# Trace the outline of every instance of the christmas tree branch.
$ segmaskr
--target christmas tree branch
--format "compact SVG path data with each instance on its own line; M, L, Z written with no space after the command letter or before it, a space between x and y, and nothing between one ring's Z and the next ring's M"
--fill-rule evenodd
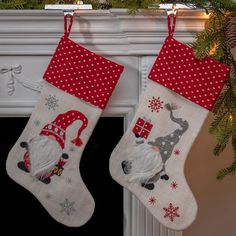
M224 169L220 170L217 174L217 178L218 180L222 180L226 175L231 175L235 174L236 168L236 161L234 161L230 166Z

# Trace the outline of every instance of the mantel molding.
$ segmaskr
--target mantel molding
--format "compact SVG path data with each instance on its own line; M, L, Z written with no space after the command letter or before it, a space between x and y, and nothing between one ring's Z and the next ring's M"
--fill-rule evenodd
M160 10L153 13L139 13L134 16L129 15L126 9L113 9L109 10L99 10L85 11L75 14L75 18L71 35L73 40L87 47L97 53L104 55L155 55L160 48L164 38L167 34L166 17L166 13ZM0 55L52 55L53 52L63 32L63 13L59 11L31 10L2 10L0 13ZM205 23L206 15L204 11L196 10L183 10L178 13L178 18L175 37L184 43L192 42L195 33L201 31Z
M124 65L126 69L118 86L104 114L108 116L117 115L125 116L135 109L135 106L138 102L140 95L145 88L148 74L151 66L160 49L167 34L166 12L162 10L151 12L138 12L136 16L129 15L127 9L112 9L110 10L95 10L83 11L76 13L71 36L72 40L97 53L111 58ZM0 68L11 68L17 65L22 65L22 72L19 76L19 80L23 79L27 81L32 80L34 83L41 80L44 72L57 45L63 33L63 11L29 10L0 10ZM7 96L7 89L10 73L6 74L0 76L0 116L29 116L33 108L38 96L37 92L28 90L22 87L19 83L15 83L14 94ZM196 33L203 30L206 18L205 10L182 10L178 12L178 16L175 34L175 38L184 43L188 43L192 41Z

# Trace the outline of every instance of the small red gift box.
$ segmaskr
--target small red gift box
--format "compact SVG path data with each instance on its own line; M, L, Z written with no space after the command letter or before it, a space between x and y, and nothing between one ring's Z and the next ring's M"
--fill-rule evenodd
M139 117L132 131L133 131L133 133L137 134L141 137L147 139L153 126L150 122L151 121L147 121L145 118L141 118Z

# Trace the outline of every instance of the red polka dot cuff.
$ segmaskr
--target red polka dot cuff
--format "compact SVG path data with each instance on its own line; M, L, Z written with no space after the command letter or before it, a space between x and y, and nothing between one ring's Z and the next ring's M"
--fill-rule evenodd
M104 109L123 71L123 66L111 61L92 52L82 47L66 37L62 37L56 50L44 75L44 79L56 87L89 103L102 109Z
M195 58L193 54L193 50L189 47L177 41L170 36L166 40L157 58L149 75L149 79L150 79L170 89L197 104L209 110L211 110L223 87L225 81L230 71L229 67L211 58L205 58L201 60Z

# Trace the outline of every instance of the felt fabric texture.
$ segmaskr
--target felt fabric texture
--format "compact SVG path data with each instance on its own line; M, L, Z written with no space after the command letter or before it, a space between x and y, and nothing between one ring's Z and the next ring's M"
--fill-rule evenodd
M184 165L190 149L196 138L208 113L212 108L222 88L230 70L227 66L210 58L206 58L201 60L194 58L192 49L173 38L174 30L176 22L176 15L168 15L168 27L169 33L159 54L150 72L146 90L143 95L130 126L112 153L110 160L110 172L112 176L116 181L129 190L142 202L158 221L168 228L175 230L181 230L185 229L193 222L196 217L197 211L197 203L188 185L184 175Z
M65 16L65 32L59 43L54 55L44 75L44 82L42 90L37 103L27 124L23 132L8 155L6 166L8 175L16 182L24 187L32 193L40 202L54 219L63 224L72 227L77 227L83 225L89 220L93 213L95 205L93 198L82 180L79 169L80 159L86 144L114 89L123 70L123 66L111 61L92 52L77 44L68 38L70 33L73 21L73 16L70 16L70 23L68 28L68 16Z

